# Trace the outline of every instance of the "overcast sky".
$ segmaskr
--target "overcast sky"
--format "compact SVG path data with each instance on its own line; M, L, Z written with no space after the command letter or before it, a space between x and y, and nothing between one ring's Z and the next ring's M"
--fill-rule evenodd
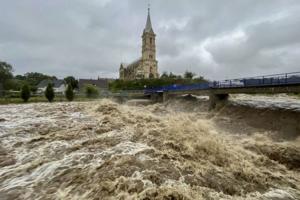
M0 60L8 62L13 65L16 74L22 74L28 72L39 72L57 76L62 78L68 75L72 75L78 78L118 77L118 70L121 62L129 63L141 56L141 35L146 22L147 12L147 4L151 2L151 16L153 28L157 36L157 58L160 73L165 72L181 73L188 70L211 79L222 79L287 72L300 71L300 0L165 0L0 0Z

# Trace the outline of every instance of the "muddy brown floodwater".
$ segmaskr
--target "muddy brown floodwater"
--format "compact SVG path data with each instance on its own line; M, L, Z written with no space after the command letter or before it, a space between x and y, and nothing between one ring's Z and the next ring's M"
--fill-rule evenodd
M50 200L113 199L174 200L197 199L249 199L278 200L282 199L291 200L300 199L300 114L295 111L285 111L278 109L254 108L244 105L231 104L212 112L207 111L207 102L195 98L175 100L164 104L143 105L131 103L119 104L109 100L102 100L90 102L56 103L51 104L45 103L0 106L0 200L31 199Z

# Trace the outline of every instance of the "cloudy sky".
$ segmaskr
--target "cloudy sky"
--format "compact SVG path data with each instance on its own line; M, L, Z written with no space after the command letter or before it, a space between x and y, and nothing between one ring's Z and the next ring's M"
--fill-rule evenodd
M130 62L141 56L141 34L146 22L147 6L151 2L151 15L153 28L157 35L157 57L159 64L159 73L166 72L182 73L187 70L192 71L211 79L222 79L287 72L300 71L300 0L160 0L0 0L1 9L0 16L0 60L8 62L13 65L16 74L21 74L32 71L55 75L61 78L70 75L80 78L118 77L118 69L121 62Z

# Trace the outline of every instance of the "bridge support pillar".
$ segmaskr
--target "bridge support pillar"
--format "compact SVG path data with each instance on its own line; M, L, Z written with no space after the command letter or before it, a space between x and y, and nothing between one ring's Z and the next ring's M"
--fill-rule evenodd
M211 94L209 97L210 106L209 107L210 110L214 109L218 106L216 105L222 105L226 103L229 97L229 94Z
M169 96L167 92L162 92L160 93L154 93L150 95L150 99L155 102L164 102L168 100Z
M167 92L163 92L162 97L162 102L166 102L168 100L169 96Z
M161 95L158 93L154 93L150 95L150 97L151 101L156 102L160 102L161 101L160 98L161 100Z
M126 102L127 99L124 97L118 96L120 97L113 97L113 99L119 103L123 103Z

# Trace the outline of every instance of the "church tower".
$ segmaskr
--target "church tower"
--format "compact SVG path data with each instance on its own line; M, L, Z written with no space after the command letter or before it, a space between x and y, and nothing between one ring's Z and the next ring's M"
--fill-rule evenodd
M151 22L150 13L150 8L148 8L148 13L146 25L143 32L142 37L142 57L136 60L129 64L121 63L119 70L119 78L123 80L145 79L152 78L159 78L158 69L158 63L156 59L156 45L155 38L156 36L153 30Z
M148 13L146 25L142 36L142 63L144 74L144 78L158 78L159 76L158 71L158 67L157 65L158 63L156 59L156 45L155 38L156 36L153 30L151 22L150 13L150 8L148 8Z

